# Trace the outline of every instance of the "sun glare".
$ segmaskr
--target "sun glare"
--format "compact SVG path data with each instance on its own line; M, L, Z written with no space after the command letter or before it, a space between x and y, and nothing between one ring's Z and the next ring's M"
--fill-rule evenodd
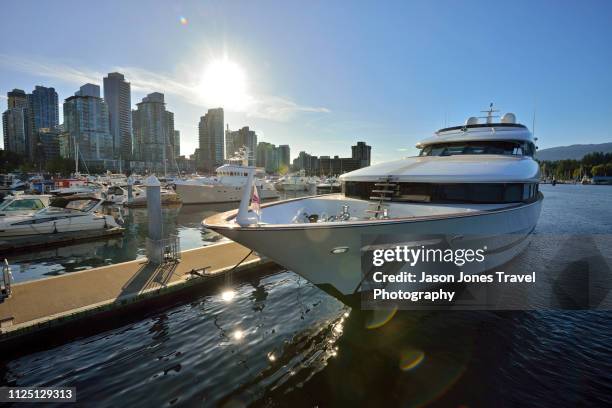
M250 102L250 97L247 91L247 85L246 76L243 69L236 63L226 58L212 61L205 69L201 78L199 87L200 95L207 105L214 106L218 106L233 110L243 110Z

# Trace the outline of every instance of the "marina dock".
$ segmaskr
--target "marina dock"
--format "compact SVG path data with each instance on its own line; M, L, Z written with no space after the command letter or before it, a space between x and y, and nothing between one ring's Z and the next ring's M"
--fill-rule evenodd
M50 331L63 332L66 325L81 326L93 323L103 325L104 321L123 312L131 313L136 308L145 309L155 305L171 304L178 299L188 299L184 294L214 280L218 284L226 282L228 271L239 272L258 269L273 262L251 254L249 249L233 242L212 245L182 252L180 261L153 265L146 258L33 281L12 284L12 295L0 303L0 343L3 350L7 344L18 342L20 345L25 338L40 337L31 335Z
M119 227L115 227L101 230L97 230L74 232L61 232L54 234L42 234L34 237L30 236L21 238L14 238L10 240L0 240L0 253L4 254L9 253L15 253L61 246L68 245L74 243L80 243L94 240L103 239L123 234L125 228Z

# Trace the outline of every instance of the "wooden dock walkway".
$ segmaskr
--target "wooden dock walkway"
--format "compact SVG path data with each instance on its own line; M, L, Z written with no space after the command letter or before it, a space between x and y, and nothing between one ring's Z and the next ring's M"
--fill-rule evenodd
M218 278L231 269L250 253L249 249L233 242L229 242L181 252L181 262L154 266L143 259L27 282L12 284L12 296L0 303L0 344L8 338L12 338L86 317L96 317L99 313L117 310L136 303L201 283L212 277ZM236 272L262 265L273 263L251 254L236 270Z

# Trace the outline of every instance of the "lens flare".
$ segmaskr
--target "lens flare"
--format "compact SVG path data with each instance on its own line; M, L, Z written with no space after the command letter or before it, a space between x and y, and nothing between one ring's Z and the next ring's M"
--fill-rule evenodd
M400 357L399 367L403 371L409 371L415 369L423 361L425 357L425 353L420 350L408 350L403 353Z
M180 19L179 20L182 25L187 25L188 23L188 21L186 17L180 17Z

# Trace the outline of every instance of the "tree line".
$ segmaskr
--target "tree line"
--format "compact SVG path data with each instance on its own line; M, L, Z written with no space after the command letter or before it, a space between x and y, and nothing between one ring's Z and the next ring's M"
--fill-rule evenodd
M4 150L0 150L0 173L8 173L12 172L27 173L45 173L54 175L58 175L66 177L71 175L75 170L75 163L73 159L57 157L49 160L38 160L35 162L30 161L26 156ZM92 166L90 165L88 169L91 174L103 173L106 170L101 166ZM81 170L85 171L85 167Z
M578 180L585 176L590 178L594 176L612 176L612 153L594 152L586 155L580 160L567 159L555 161L539 161L541 169L542 175L547 178L555 178L561 180Z

